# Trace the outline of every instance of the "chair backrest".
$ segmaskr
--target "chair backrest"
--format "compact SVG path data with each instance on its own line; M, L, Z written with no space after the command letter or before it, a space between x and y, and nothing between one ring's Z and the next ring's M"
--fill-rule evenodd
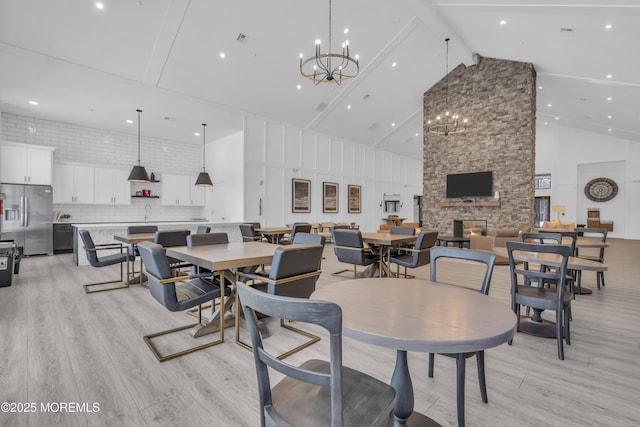
M196 232L195 234L199 234L210 233L211 229L211 227L210 226L206 226L202 225L197 227Z
M218 233L214 233L192 234L187 237L187 247L196 246L216 244L225 244L229 243L229 241L227 233L220 232Z
M412 263L413 268L425 265L430 262L430 252L429 248L433 248L436 243L438 235L438 231L431 231L429 232L421 232L418 236L414 247L414 251L411 253L412 257Z
M305 223L297 222L293 224L291 233L291 237L294 238L296 234L300 232L305 233L310 233L312 227L310 223Z
M260 236L255 232L255 228L253 224L248 223L246 224L240 224L239 226L243 240L243 242L249 242L259 240Z
M340 262L359 265L367 265L367 261L364 252L363 253L364 245L361 232L358 230L342 229L334 229L333 233L334 237L334 252ZM354 248L352 249L344 249L346 248Z
M574 253L575 255L575 250L577 238L577 232L573 231L567 231L561 230L563 231L554 231L554 233L559 234L562 238L562 244L565 245L570 246L572 257ZM540 233L552 233L549 231L540 230Z
M154 225L145 225L143 226L131 226L127 227L127 234L137 234L154 233L158 231L158 227Z
M148 287L153 297L161 304L171 311L178 311L178 300L174 282L164 283L160 283L157 279L167 279L173 277L173 273L170 267L169 261L165 253L162 245L156 243L146 242L142 242L138 244L138 249L143 261L145 269L151 274L148 277Z
M539 284L544 283L564 283L566 277L568 258L571 254L571 250L570 246L514 242L509 240L506 244L508 252L511 273L512 293L512 298L517 292L518 280L518 276L522 276L525 283L535 282ZM540 254L558 254L561 258L560 263L560 267L544 268L547 265L540 259L535 263L541 265L541 269L534 269L530 270L526 262L522 264L522 268L519 268L513 253L516 251L521 251ZM558 304L562 304L562 300L565 290L565 286L556 286L556 294L558 298Z
M599 228L582 228L576 230L582 233L586 237L599 238L602 243L606 243L608 231L607 229ZM596 257L603 261L604 261L604 257L605 247L594 250L599 253L596 255L593 248L584 248L580 250L582 256Z
M182 246L186 246L187 242L187 236L190 235L190 230L161 230L155 232L154 243L160 244L164 247Z
M295 244L306 244L304 243L318 244L324 247L326 239L324 235L301 232L295 233L292 243Z
M490 287L492 275L495 263L496 255L490 252L477 250L462 249L445 247L435 247L430 250L430 280L437 281L437 260L441 258L459 259L463 260L472 261L484 264L486 268L484 276L479 288L475 287L481 293L488 295Z
M300 381L318 385L330 392L332 426L342 425L342 312L340 307L335 303L271 295L252 288L242 282L238 282L237 289L251 338L258 380L258 387L261 410L261 425L276 425L272 421L281 418L272 403L269 368ZM277 356L266 351L263 346L257 323L256 313L262 313L273 317L318 325L329 332L330 369L328 373L317 372L295 367L278 359ZM292 245L286 248L296 247Z
M532 232L520 233L520 241L526 243L551 244L562 244L562 235L558 232L545 232L544 233Z
M415 228L405 227L399 226L395 226L390 228L390 234L415 235Z
M274 280L279 280L318 271L322 256L323 246L314 244L298 244L277 247L274 253L269 274L269 279ZM311 276L276 285L269 283L267 287L267 292L274 294L300 298L308 298L315 290L316 282L319 276Z
M99 260L97 254L98 253L92 249L95 249L95 245L91 236L88 230L80 230L79 234L83 242L83 243L88 261L94 267L100 267ZM90 248L91 250L85 250Z

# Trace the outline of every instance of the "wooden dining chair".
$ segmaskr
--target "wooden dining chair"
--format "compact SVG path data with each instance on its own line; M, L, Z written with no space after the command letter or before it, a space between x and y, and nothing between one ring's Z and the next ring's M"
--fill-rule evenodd
M577 249L576 251L576 256L581 258L601 263L604 263L605 247L597 248L595 253L590 253L589 249L583 249L581 254ZM606 243L608 231L607 229L597 228L583 228L579 230L581 231L585 237L593 237L600 240L601 243ZM604 271L599 271L596 274L597 286L598 290L605 286ZM577 282L578 290L581 291L581 279L582 277L581 270L578 270L577 275Z
M564 361L564 341L570 346L570 325L569 321L572 297L570 292L566 291L564 282L566 277L568 259L571 254L570 246L559 245L506 242L510 265L511 281L511 297L512 309L517 317L517 330L520 331L520 316L521 306L525 306L540 310L551 310L556 312L556 335L558 350L558 358ZM529 263L523 263L521 268L516 263L513 254L516 250L544 256L548 254L559 256L560 267L533 269L529 269ZM556 288L547 288L543 285L550 281L557 283ZM538 264L544 267L545 263L539 259ZM528 285L537 282L538 286Z
M456 259L475 262L482 264L486 267L483 278L474 286L470 284L469 287L485 295L488 295L495 263L496 255L492 253L484 251L462 249L443 247L435 247L430 250L430 281L437 281L437 264L439 259ZM465 369L466 359L475 356L477 365L478 375L482 401L488 404L488 399L486 387L484 360L484 350L473 352L450 354L443 354L444 356L451 357L456 359L457 378L457 410L458 426L465 426ZM432 379L434 368L434 353L429 353L428 376Z
M335 303L279 296L259 291L241 282L237 282L237 290L251 338L258 383L261 426L392 426L396 392L390 385L354 369L342 365L342 309ZM282 361L264 348L258 328L256 313L317 325L325 329L329 335L329 361L315 359L309 360L296 367ZM285 377L272 387L270 374L271 370Z

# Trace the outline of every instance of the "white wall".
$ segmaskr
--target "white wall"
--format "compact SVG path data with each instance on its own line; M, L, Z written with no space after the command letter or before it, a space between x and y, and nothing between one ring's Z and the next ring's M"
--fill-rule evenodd
M244 152L244 132L239 132L229 136L206 144L206 162L207 170L214 184L213 188L207 189L206 210L211 221L240 222L244 221L244 205L242 196L244 184L244 166L243 162Z
M244 162L245 166L244 207L245 221L259 221L265 226L277 226L298 221L316 223L328 221L335 222L355 222L365 231L377 230L385 213L380 205L384 193L399 193L403 206L398 215L413 220L413 195L422 195L422 159L412 159L307 130L253 116L245 116ZM311 180L311 213L292 213L291 188L293 178ZM326 214L322 212L322 185L323 181L339 183L339 208L337 214ZM362 187L361 214L348 214L347 185L358 185ZM262 213L258 210L262 200Z
M587 207L599 207L601 219L614 221L614 231L608 234L613 237L640 239L640 172L640 141L631 141L563 126L539 127L537 131L536 152L536 173L551 173L552 187L550 191L536 193L536 195L551 195L551 204L562 204L566 206L566 213L562 220L586 224ZM584 194L584 186L589 180L598 177L612 178L618 184L619 190L618 195L612 201L601 203L591 202Z

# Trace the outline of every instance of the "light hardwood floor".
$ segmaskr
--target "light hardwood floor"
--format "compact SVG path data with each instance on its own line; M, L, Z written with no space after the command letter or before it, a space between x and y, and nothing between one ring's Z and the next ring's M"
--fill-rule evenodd
M154 301L147 289L137 286L122 290L86 295L81 284L99 280L107 274L116 276L116 270L72 266L71 255L25 258L11 287L0 288L0 402L36 403L36 413L0 413L0 426L175 426L198 425L223 426L259 426L255 372L251 353L234 344L232 328L227 330L225 343L160 365L141 339L143 335L194 321L185 313L170 313ZM573 302L572 345L565 347L565 361L558 360L555 341L518 334L512 346L504 345L486 352L486 367L489 404L481 403L474 360L467 361L466 414L467 426L638 426L640 417L640 241L613 239L605 257L610 268L606 275L606 289L595 290L595 273L583 273L583 285L594 289L593 295L580 296ZM427 354L409 353L409 363L415 391L415 408L443 425L456 425L455 360L436 356L435 378L427 378ZM344 339L344 364L362 370L388 382L394 369L395 351ZM439 280L463 283L478 273L470 264L446 261L438 270ZM508 266L496 266L489 296L509 304ZM65 402L98 403L100 412L42 412L41 404L57 404ZM266 345L286 349L299 340L272 323ZM329 274L341 268L328 244L319 286L338 279ZM295 365L309 358L324 357L328 340L324 340L289 359ZM191 344L192 338L171 337L166 345ZM428 277L428 266L417 270L417 279Z

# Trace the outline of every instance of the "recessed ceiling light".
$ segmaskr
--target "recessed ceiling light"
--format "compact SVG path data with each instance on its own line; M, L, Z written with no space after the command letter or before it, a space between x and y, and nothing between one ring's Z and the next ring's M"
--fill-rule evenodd
M612 119L612 115L608 115L607 117L608 119Z
M503 19L503 20L500 21L500 25L506 25L507 21Z
M610 74L606 75L607 80L608 79L611 79L613 77L611 76L613 75Z
M396 124L395 123L391 123L391 126L394 127L395 127Z
M393 62L391 65L392 67L396 67L397 66L397 62Z
M30 103L28 104L36 106L40 104L36 101L32 100L28 102Z
M101 2L96 2L95 5L97 9L102 10L104 9L104 4Z
M607 129L609 133L610 132L613 130L610 128Z
M607 97L607 101L612 101L612 97Z
M128 124L132 124L133 122L133 120L127 119L126 122Z
M351 105L347 105L347 109L351 110L350 109L353 107Z
M612 25L611 24L607 24L606 26L605 24L605 29L612 29Z
M538 89L541 90L544 88L542 86L538 86Z
M558 120L559 120L559 117L556 117L553 119Z
M544 126L548 126L548 122L544 122Z
M223 52L220 52L219 56L222 60L223 59L226 57L226 54Z
M193 135L195 136L199 136L202 135L198 132L194 132Z
M419 133L416 133L415 136L418 137L419 135Z
M301 90L302 89L302 85L300 84L298 84L297 87L298 90Z
M349 32L349 28L345 28L343 32L344 34L348 34Z
M548 106L546 107L552 107L552 104L550 103L546 105Z

